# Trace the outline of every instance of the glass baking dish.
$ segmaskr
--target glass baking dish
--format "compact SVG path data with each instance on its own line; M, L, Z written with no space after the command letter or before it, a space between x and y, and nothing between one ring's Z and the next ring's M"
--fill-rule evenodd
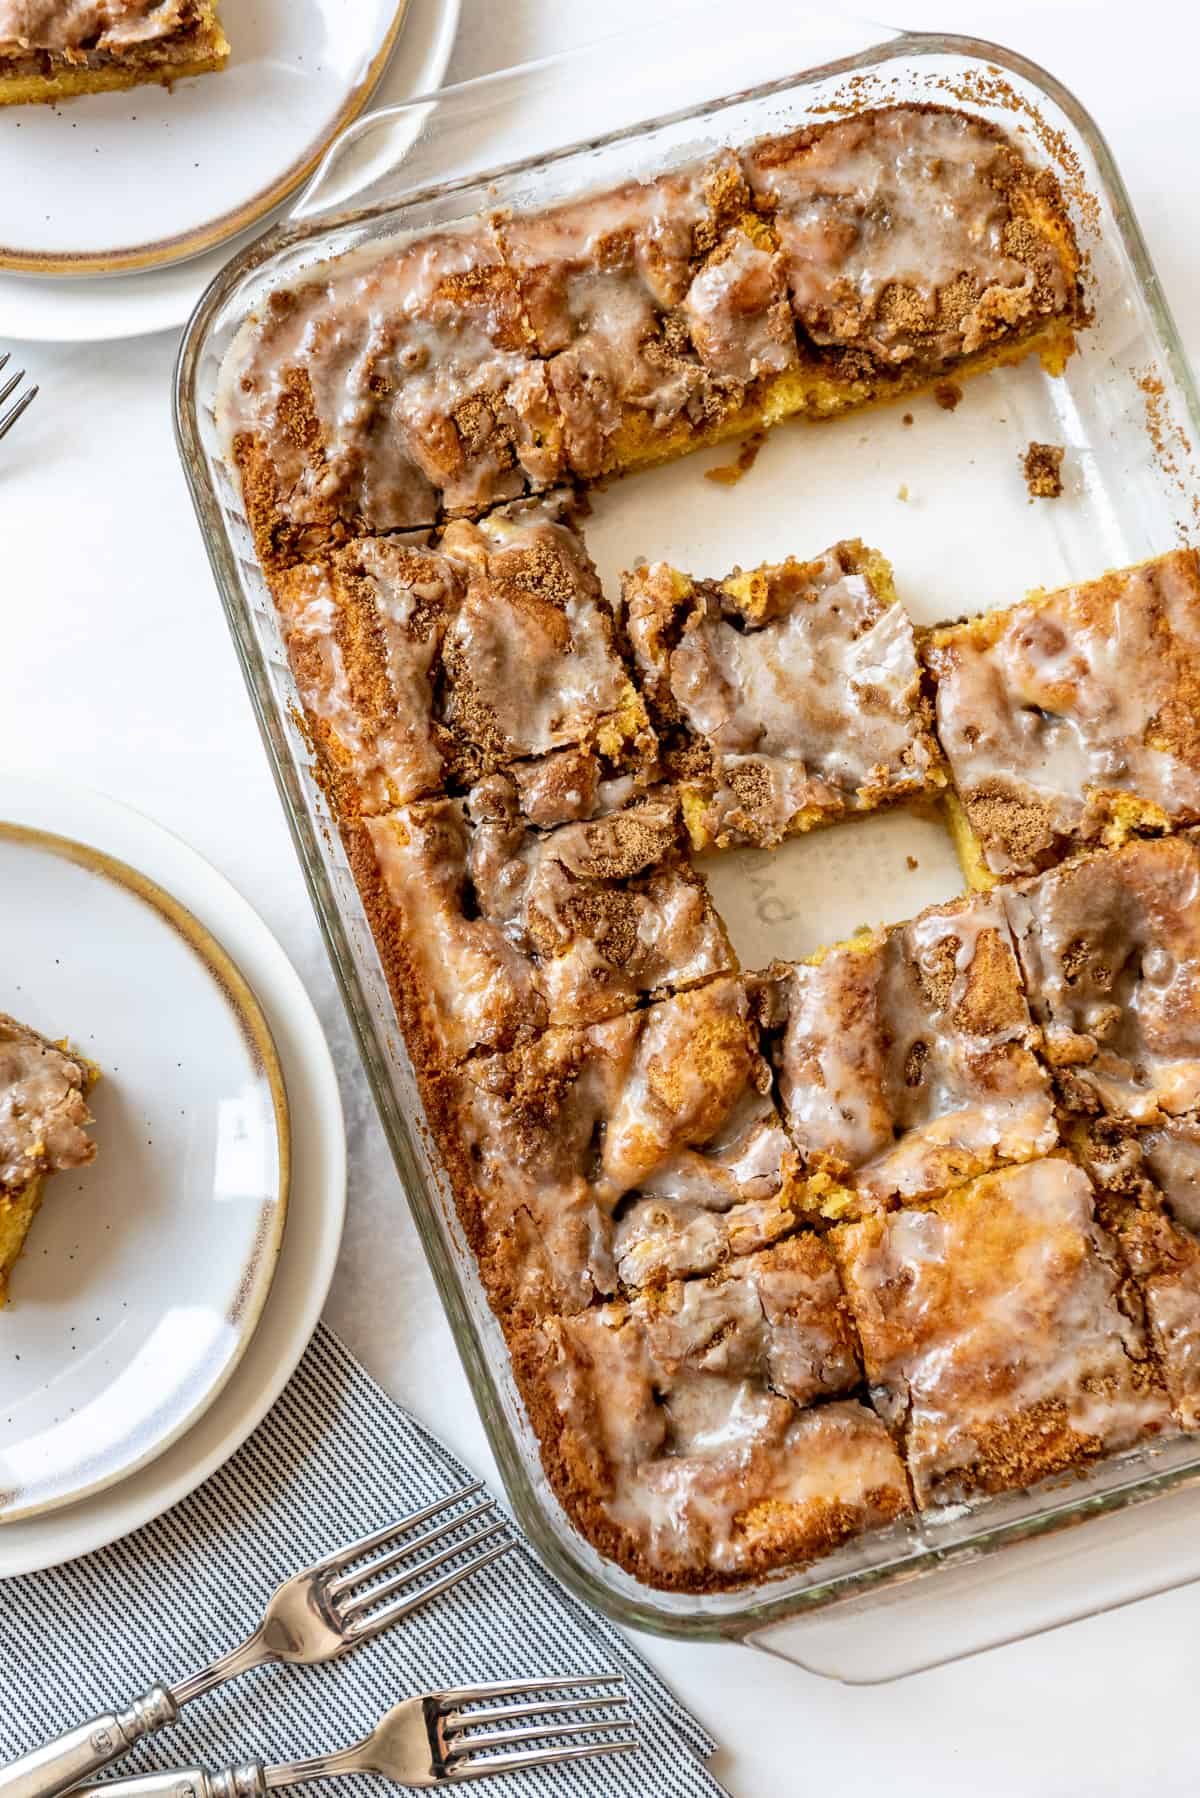
M863 536L892 558L901 596L921 624L1013 601L1029 587L1082 579L1174 546L1198 524L1200 487L1189 444L1200 439L1200 405L1120 178L1099 131L1076 100L1041 69L993 45L824 19L766 0L730 42L727 9L699 11L639 34L474 82L359 121L333 149L289 219L236 258L210 287L186 331L177 373L177 436L210 559L313 899L392 1149L517 1516L551 1569L586 1599L625 1624L686 1637L743 1639L843 1679L882 1679L1200 1575L1200 1550L1182 1554L1165 1530L1130 1530L1132 1568L1101 1560L1082 1583L1057 1576L1069 1560L1063 1527L1200 1480L1200 1442L1183 1438L1103 1464L1082 1478L882 1531L801 1572L711 1597L655 1592L603 1560L580 1536L552 1495L432 1145L370 932L306 744L274 614L234 484L221 461L214 408L220 359L238 328L267 291L332 256L504 205L519 209L615 182L827 114L900 99L948 102L996 120L1062 179L1086 258L1095 321L1063 378L1050 379L1034 360L969 380L951 416L927 395L825 424L777 428L738 485L712 485L702 475L737 454L729 445L611 485L594 496L585 534L607 588L636 556L663 557L700 575L818 550L842 536ZM745 967L804 954L866 922L894 921L962 888L949 841L936 821L898 812L795 840L773 855L746 851L713 859L708 872ZM1029 500L1018 463L1030 439L1065 445L1066 494L1055 502ZM1022 1566L1020 1544L1037 1556L1024 1596L1007 1571ZM989 1602L956 1603L954 1582L965 1577ZM903 1624L873 1627L883 1606Z

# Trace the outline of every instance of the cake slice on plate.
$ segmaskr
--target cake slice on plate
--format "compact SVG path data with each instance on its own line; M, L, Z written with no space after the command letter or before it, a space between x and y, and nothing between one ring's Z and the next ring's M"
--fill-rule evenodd
M215 0L0 0L0 105L30 102L54 102L82 94L125 88L148 83L166 85L178 79L222 69L230 50L217 18Z
M95 1066L0 1012L0 1308L7 1302L9 1278L42 1200L46 1176L85 1165L95 1157L95 1145L84 1132L92 1120L85 1097L99 1076Z

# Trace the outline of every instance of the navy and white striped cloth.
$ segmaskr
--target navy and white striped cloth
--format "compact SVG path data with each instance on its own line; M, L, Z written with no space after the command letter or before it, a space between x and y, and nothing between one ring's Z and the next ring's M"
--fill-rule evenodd
M125 1702L159 1678L169 1683L198 1669L249 1632L274 1584L339 1544L446 1495L471 1478L463 1465L377 1386L330 1332L320 1329L281 1399L258 1430L226 1466L174 1510L111 1548L60 1568L0 1583L0 1760L7 1760L90 1715ZM283 1761L340 1747L363 1736L392 1704L407 1694L440 1686L611 1669L625 1674L643 1747L636 1753L495 1778L476 1789L526 1798L722 1798L723 1791L702 1763L715 1746L620 1633L557 1586L524 1544L366 1646L335 1663L313 1668L265 1667L184 1708L179 1724L145 1743L116 1770L125 1775L171 1765L223 1766L248 1757ZM379 1778L339 1781L348 1798L392 1790Z

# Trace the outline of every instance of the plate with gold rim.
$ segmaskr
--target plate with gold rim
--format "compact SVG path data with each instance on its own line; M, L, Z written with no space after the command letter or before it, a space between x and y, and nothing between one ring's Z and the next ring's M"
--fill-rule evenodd
M86 272L66 277L15 272L0 267L0 319L6 338L42 342L96 342L134 337L182 325L222 265L286 210L286 201L241 232L212 249L178 261L132 272L109 274L102 279ZM392 105L437 89L445 75L456 36L461 0L407 0L400 35L370 106Z
M291 1202L292 1133L287 1080L271 1021L229 940L266 930L222 878L156 825L85 792L4 778L0 782L0 881L7 925L0 943L0 1007L52 1039L64 1039L101 1070L89 1098L98 1153L91 1165L53 1176L10 1282L9 1304L0 1312L0 1568L11 1532L78 1513L182 1442L234 1378L267 1309L285 1243ZM341 1204L336 1181L330 1199L337 1226L322 1255L321 1277L332 1271ZM219 935L190 905L195 893L216 909ZM290 1369L304 1345L289 1344Z
M0 162L5 170L0 268L41 275L109 275L158 268L211 250L259 221L306 178L336 134L361 112L379 83L404 25L407 0L219 0L218 15L232 50L225 68L174 82L78 96L56 103L0 105Z

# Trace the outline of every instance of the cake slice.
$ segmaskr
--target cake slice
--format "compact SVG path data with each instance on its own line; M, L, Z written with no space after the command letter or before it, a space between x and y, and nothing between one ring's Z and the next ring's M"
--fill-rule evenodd
M10 1276L43 1198L45 1180L49 1175L88 1164L95 1156L95 1145L84 1132L91 1119L85 1096L99 1075L92 1065L5 1014L0 1014L0 1308L7 1302Z
M1044 1035L1046 1057L1053 1069L1061 1100L1071 1113L1102 1114L1144 1125L1200 1108L1200 845L1189 835L1139 841L1071 861L1051 872L998 889L1020 957L1031 1010Z
M224 68L230 48L218 21L215 0L0 0L0 105L30 102L55 102L81 94L127 88L146 83L168 85L177 80Z
M1200 1429L1200 1121L1176 1118L1144 1130L1101 1116L1073 1126L1068 1139L1073 1153L1081 1160L1098 1188L1098 1211L1120 1247L1138 1285L1176 1419L1185 1430Z
M919 1209L909 1209L838 1227L831 1234L876 1405L895 1431L922 1509L1018 1488L1123 1449L1171 1427L1167 1399L1114 1243L1097 1222L1087 1174L1066 1159L1048 1158L988 1175Z
M515 273L562 422L562 443L567 466L575 478L588 479L666 458L758 417L757 402L778 376L798 365L798 352L783 264L770 223L756 207L737 155L724 149L709 160L534 213L501 218L497 225L506 263Z
M626 472L792 416L820 418L1034 353L1058 373L1084 320L1078 246L1054 175L1034 168L993 124L960 111L912 104L831 120L531 213L495 215L336 260L272 295L238 335L223 364L218 412L227 458L238 470L263 565L299 560L348 536L427 526L571 479L586 481Z
M891 106L816 123L751 146L742 159L756 200L770 218L781 248L793 308L806 354L799 379L801 410L820 412L891 395L948 372L960 374L1036 349L1051 370L1059 369L1072 347L1071 327L1083 318L1078 293L1078 251L1055 176L1026 164L1014 142L989 120L949 108L917 103Z
M342 818L383 813L422 798L462 792L498 770L510 770L535 822L546 823L591 816L654 775L656 750L646 713L616 646L613 620L581 538L569 525L569 499L560 493L495 511L479 524L452 524L438 547L395 537L356 539L320 562L300 564L276 574L273 591L308 727ZM631 775L620 790L604 783Z
M264 566L285 565L352 537L433 526L448 512L477 512L552 485L566 474L555 404L513 273L505 266L491 224L480 219L388 249L335 261L294 289L274 292L240 332L222 368L220 406L230 460L240 469L246 508Z
M863 1533L905 1516L912 1508L904 1470L882 1422L862 1401L859 1358L829 1251L816 1236L790 1238L706 1278L683 1281L575 1316L547 1318L513 1336L514 1366L540 1440L547 1473L562 1503L599 1550L651 1585L703 1590L805 1564Z
M882 556L856 541L846 541L810 562L791 561L701 582L660 562L640 567L623 578L622 618L671 772L679 784L694 847L777 844L786 835L939 788L944 778L930 728L911 621L896 599L890 568Z
M1118 844L1137 832L1160 832L1200 820L1200 553L1186 548L1077 586L1032 594L1018 605L931 632L923 656L936 680L936 728L952 772L959 811L955 825L965 872L974 885L987 885L995 877L1034 872L1083 846Z
M737 965L702 878L689 866L677 799L668 791L658 790L597 818L537 831L519 814L520 791L508 776L496 776L474 788L466 800L428 801L365 821L378 875L370 910L416 1057L431 1068L451 1067L470 1053L503 1048L539 1029L603 1019L658 994L688 986Z
M493 1304L503 1316L527 1319L579 1311L596 1302L687 1276L711 1273L795 1231L799 1223L796 1155L775 1109L749 995L741 979L722 978L587 1029L552 1030L506 1054L465 1062L439 1111L460 1215L482 1267Z
M931 908L907 925L865 934L808 962L781 967L758 983L759 1002L769 1028L783 1114L804 1167L803 1202L816 1216L852 1218L930 1197L1006 1163L1022 1162L1047 1153L1058 1141L1050 1082L1035 1053L1037 1037L1025 998L1003 908L996 898L982 897Z

